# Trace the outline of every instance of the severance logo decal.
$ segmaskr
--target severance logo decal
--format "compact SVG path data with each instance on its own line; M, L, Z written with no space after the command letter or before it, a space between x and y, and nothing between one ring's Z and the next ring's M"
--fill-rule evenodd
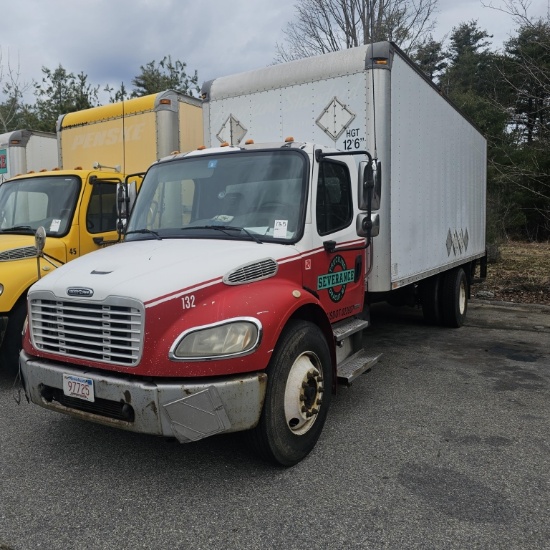
M332 260L329 266L329 272L326 274L318 276L317 286L317 290L323 290L328 289L329 296L332 301L337 302L343 298L346 288L346 284L354 281L355 275L355 269L348 270L344 258L338 255L332 259ZM340 287L338 291L334 290L338 287Z

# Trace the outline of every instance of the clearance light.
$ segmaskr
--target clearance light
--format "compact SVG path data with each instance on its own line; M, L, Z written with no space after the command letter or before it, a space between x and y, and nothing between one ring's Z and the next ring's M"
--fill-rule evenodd
M180 151L176 150L174 151L173 152L172 150L171 155L176 155L180 153Z
M17 145L21 143L21 141L17 139L13 139L11 140L10 141L10 145Z
M242 355L252 352L259 344L261 336L261 326L257 320L250 318L244 318L224 322L214 325L196 328L185 332L178 337L170 351L170 358L174 360L187 360L212 359Z
M197 150L201 151L206 149L206 146L204 145L200 145L202 146L197 147Z
M53 169L52 167L52 171L58 171L61 169L58 167L54 167Z
M169 99L161 99L159 102L159 104L166 105L171 105L171 100Z
M83 169L82 166L77 166L73 169L76 170L81 170Z
M386 58L373 58L373 64L378 65L387 65L388 63L388 59Z
M227 142L222 142L220 145L220 147L225 147L229 146L229 143Z
M286 138L285 139L285 143L294 142L294 138L290 136Z
M40 172L44 172L48 171L48 170L44 168L40 170Z
M249 139L245 141L245 145L249 145L254 144L254 140L253 139Z
M32 174L36 172L33 170L31 170L26 173L28 174Z

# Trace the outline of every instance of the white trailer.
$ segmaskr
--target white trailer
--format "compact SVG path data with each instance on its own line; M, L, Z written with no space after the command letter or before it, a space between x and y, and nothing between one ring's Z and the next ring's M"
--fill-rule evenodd
M37 131L23 130L14 130L0 135L0 181L4 181L14 176L32 171L36 172L45 169L51 169L57 166L57 139L55 134Z
M281 141L291 135L295 140L322 143L343 151L366 149L379 161L381 169L381 197L374 196L373 211L379 214L380 231L373 245L372 267L368 276L369 301L389 296L383 294L409 285L406 291L391 294L390 300L411 302L414 283L485 256L486 190L486 140L480 132L434 85L397 46L387 41L216 79L203 86L205 136L211 146L224 141L236 146L251 138L257 142ZM430 283L439 285L437 276ZM424 288L427 293L438 289Z

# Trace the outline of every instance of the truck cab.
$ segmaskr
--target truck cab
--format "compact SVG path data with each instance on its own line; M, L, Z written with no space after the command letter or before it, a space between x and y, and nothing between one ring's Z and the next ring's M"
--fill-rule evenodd
M2 367L14 372L17 368L23 324L26 313L26 295L29 288L35 281L60 266L84 254L100 248L102 241L117 241L117 185L124 181L121 173L84 170L57 170L19 176L5 182L0 187L0 329L0 356ZM43 254L39 258L35 244L35 232L40 227L44 227L47 240Z
M21 356L22 373L30 400L44 407L119 428L169 437L188 442L219 433L245 430L262 457L289 466L302 459L313 447L320 434L338 378L348 383L378 360L363 349L360 331L370 323L364 308L365 280L369 258L369 218L364 199L370 157L364 152L345 153L291 140L284 143L220 147L173 155L154 164L146 174L126 231L124 242L79 259L36 283L28 293L29 323Z

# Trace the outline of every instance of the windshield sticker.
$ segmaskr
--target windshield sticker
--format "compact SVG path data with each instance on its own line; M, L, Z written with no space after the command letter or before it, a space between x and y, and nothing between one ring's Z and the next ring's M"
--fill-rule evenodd
M273 235L276 238L286 238L287 234L287 232L288 220L275 220L274 224L274 228Z
M355 269L348 270L344 258L338 255L332 259L332 260L329 266L328 273L323 275L318 276L317 290L328 290L329 297L334 302L339 302L344 296L347 283L353 282L355 278Z
M209 169L213 169L216 168L218 161L216 160L210 160L208 163L208 167Z
M59 219L53 219L51 222L49 230L51 232L57 232L59 229L61 222L61 220Z

